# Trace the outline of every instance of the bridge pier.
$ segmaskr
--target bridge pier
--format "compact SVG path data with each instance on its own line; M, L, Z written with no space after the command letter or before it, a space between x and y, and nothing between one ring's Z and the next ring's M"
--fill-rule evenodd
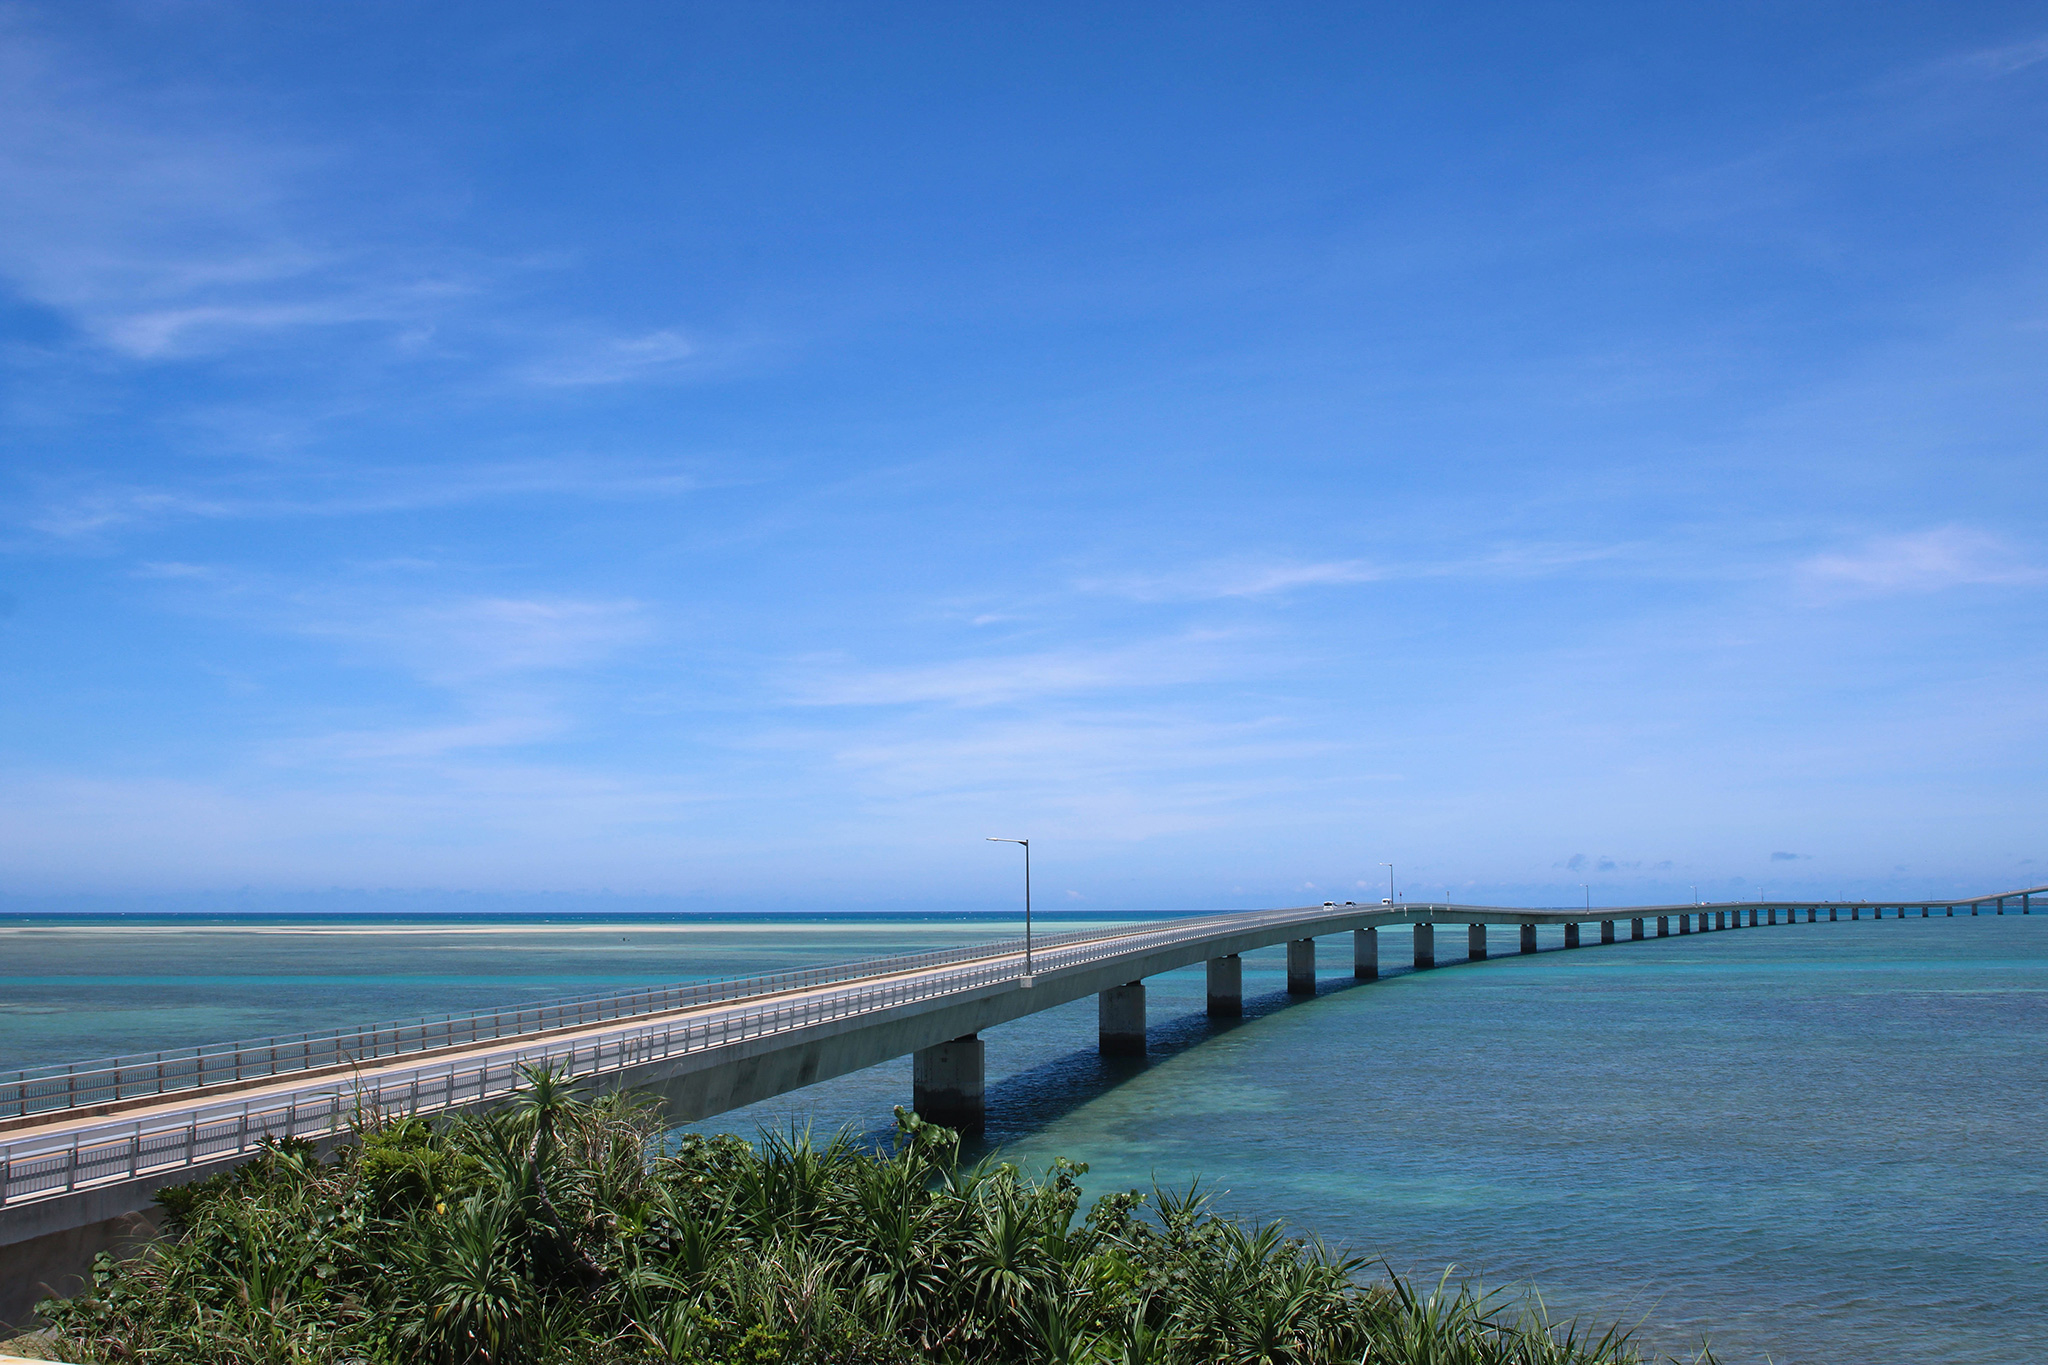
M1522 923L1519 927L1519 951L1523 954L1532 954L1537 951L1536 936L1536 927L1534 923Z
M1616 942L1615 921L1610 920L1600 922L1600 943L1609 944Z
M1641 940L1645 938L1645 918L1635 918L1630 921L1631 927L1630 936L1631 940Z
M1435 964L1434 953L1434 924L1422 923L1414 926L1414 965L1417 970L1433 968Z
M1714 926L1716 930L1723 930L1729 927L1728 921L1729 911L1716 911L1715 922Z
M1656 921L1656 937L1662 937L1669 936L1669 916L1657 916Z
M1468 961L1484 961L1488 956L1487 933L1485 925L1476 923L1468 926Z
M1144 1056L1146 1049L1146 994L1141 980L1100 992L1098 996L1098 1046L1101 1056Z
M1997 898L1997 914L2001 916L2005 915L2005 897L2002 896Z
M1923 918L1930 917L1931 906L1923 905L1921 908Z
M1838 918L1838 907L1831 905L1829 907L1829 922L1835 922Z
M1580 947L1580 925L1576 922L1569 922L1564 927L1564 946L1569 949Z
M1688 935L1692 932L1691 927L1692 913L1688 912L1677 915L1677 931L1680 936Z
M1860 921L1860 905L1852 906L1852 913L1851 918L1852 922Z
M1358 980L1375 980L1378 976L1378 957L1377 928L1365 928L1353 931L1354 967L1354 978Z
M977 1034L971 1034L916 1051L913 1055L913 1109L928 1122L955 1129L964 1134L978 1134L985 1125L985 1089L984 1044Z
M1286 972L1287 989L1290 994L1314 996L1316 988L1315 965L1315 943L1313 938L1288 941L1287 945Z
M1237 954L1207 960L1207 1014L1213 1018L1235 1018L1243 1015L1242 980L1242 960Z

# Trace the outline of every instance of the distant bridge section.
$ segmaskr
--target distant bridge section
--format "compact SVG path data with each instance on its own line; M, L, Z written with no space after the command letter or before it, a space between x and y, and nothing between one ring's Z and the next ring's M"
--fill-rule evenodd
M493 1107L517 1091L524 1067L546 1065L600 1087L654 1093L673 1122L690 1122L905 1055L913 1056L913 1106L928 1118L974 1132L983 1123L983 1030L1092 995L1099 997L1099 1045L1105 1053L1143 1054L1146 1034L1145 977L1206 963L1210 1015L1242 1014L1241 953L1286 944L1288 991L1315 993L1317 938L1350 933L1354 979L1379 976L1381 930L1410 927L1415 968L1438 965L1437 930L1466 926L1465 960L1489 956L1488 927L1517 927L1520 953L1536 952L1538 928L1562 927L1564 948L1577 948L1588 924L1604 944L1799 921L2026 913L2045 886L1958 901L1772 902L1546 910L1449 904L1348 903L1194 917L1117 929L1037 936L1026 976L1024 943L1012 941L763 976L551 1001L503 1010L140 1055L0 1075L0 1321L20 1321L37 1296L36 1279L83 1266L165 1187L229 1168L255 1155L265 1140L296 1136L332 1147L369 1116L432 1115Z

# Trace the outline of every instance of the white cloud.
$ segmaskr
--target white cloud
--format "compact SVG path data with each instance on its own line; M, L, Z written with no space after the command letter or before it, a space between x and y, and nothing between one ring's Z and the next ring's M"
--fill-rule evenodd
M450 686L509 675L579 668L594 664L651 634L643 605L631 600L594 601L552 597L483 597L419 604L381 605L374 594L358 602L300 598L303 614L289 626L297 634L359 644L402 663L430 682Z
M984 706L1050 695L1124 688L1169 686L1214 676L1231 665L1219 648L1227 635L1199 632L1120 648L1089 650L1063 650L993 658L968 659L921 667L832 673L823 671L792 680L791 691L805 704L870 706L940 703L962 706Z
M1529 576L1620 556L1631 546L1537 543L1509 543L1472 557L1449 559L1413 557L1375 561L1352 559L1309 561L1220 561L1163 573L1108 576L1080 580L1076 585L1082 591L1124 596L1141 601L1225 600L1258 598L1303 588L1341 586L1406 579Z
M1381 569L1360 559L1318 562L1220 563L1160 574L1142 574L1083 580L1077 585L1081 590L1130 597L1140 601L1201 600L1259 597L1296 588L1372 582L1387 576Z
M88 538L129 526L180 520L247 520L368 515L448 507L500 498L546 495L600 499L679 496L704 486L699 475L671 463L573 460L536 460L419 468L344 467L331 470L296 468L283 475L267 470L217 483L210 493L116 484L50 491L24 518L29 529L60 539Z
M1870 595L1935 591L1965 585L2032 585L2048 582L2048 571L2027 562L2014 547L1998 536L1964 527L1948 526L1919 532L1872 538L1853 551L1824 553L1804 560L1797 569L1808 588L1823 596Z
M312 150L227 131L225 119L208 123L89 77L56 48L27 31L19 15L0 16L0 215L9 225L0 238L0 271L27 297L56 311L99 345L135 359L158 359L212 349L250 335L350 323L413 318L451 286L395 279L384 255L335 247L299 224L290 187L326 159Z
M599 386L674 376L688 363L701 358L702 348L679 332L665 329L637 336L621 337L586 342L528 364L517 371L519 377L533 384L551 387Z
M2048 60L2048 34L2012 43L1970 52L1941 63L1945 70L1971 73L1994 78L2009 75Z

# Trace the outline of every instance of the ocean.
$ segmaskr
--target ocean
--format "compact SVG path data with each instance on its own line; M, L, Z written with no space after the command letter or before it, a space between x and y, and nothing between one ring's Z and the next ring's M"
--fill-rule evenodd
M1209 1022L1200 968L1149 979L1150 1054L1140 1061L1097 1057L1093 1001L1083 1001L988 1032L989 1148L1029 1168L1062 1156L1089 1163L1092 1190L1200 1183L1224 1209L1289 1225L1432 1282L1448 1267L1509 1291L1536 1286L1555 1315L1637 1323L1641 1340L1675 1351L1709 1337L1724 1362L2005 1365L2048 1357L2048 916L1800 924L1516 956L1512 929L1493 932L1491 962L1405 972L1405 931L1383 931L1381 981L1353 984L1343 940L1323 944L1323 987L1314 999L1287 998L1279 948L1245 958L1246 1018ZM494 1006L556 995L755 972L1014 936L1014 920L837 917L796 920L0 920L0 1068ZM911 1089L907 1058L693 1126L746 1133L793 1124L881 1136ZM1462 933L1439 945L1462 957Z

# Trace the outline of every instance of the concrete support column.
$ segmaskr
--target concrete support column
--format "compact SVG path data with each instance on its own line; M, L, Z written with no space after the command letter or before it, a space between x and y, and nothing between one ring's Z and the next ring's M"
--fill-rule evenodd
M1685 936L1692 932L1691 926L1692 916L1691 911L1677 916L1678 935Z
M1373 928L1356 929L1353 934L1354 962L1354 978L1360 980L1373 980L1378 978L1378 955L1377 930Z
M1979 904L1974 902L1971 905L1971 914L1974 918L1979 912Z
M1949 905L1946 909L1946 917L1954 917L1955 909L1954 905Z
M2005 897L2002 896L1997 899L1997 914L2003 916L2005 912Z
M1519 951L1523 954L1532 954L1537 951L1536 938L1536 926L1532 923L1524 923L1519 926Z
M1777 921L1777 910L1773 908L1767 911L1767 927L1776 925Z
M1315 944L1313 938L1289 941L1287 945L1287 989L1290 994L1313 995L1316 989L1315 964Z
M984 1043L972 1033L913 1053L913 1108L924 1120L966 1133L979 1133L984 1126Z
M1838 907L1832 906L1829 907L1829 922L1835 922L1838 918Z
M1564 945L1567 949L1580 947L1580 925L1574 921L1564 926Z
M1232 955L1207 960L1207 1014L1213 1018L1235 1018L1243 1015L1242 964L1240 956Z
M1642 940L1645 936L1645 920L1641 918L1633 918L1631 922L1631 929L1630 936L1631 940Z
M1924 918L1930 917L1931 907L1924 905L1921 907L1923 919Z
M1098 993L1099 1053L1108 1056L1144 1056L1146 1049L1146 1019L1145 988L1140 980Z
M1860 920L1860 905L1858 906L1852 906L1852 914L1851 918L1853 922Z
M1728 926L1728 911L1720 911L1716 913L1716 921L1714 927L1718 930L1726 929Z
M1474 924L1468 926L1468 961L1484 961L1488 956L1487 933L1485 924Z
M1659 916L1656 920L1656 937L1662 937L1669 936L1669 928L1670 916Z
M1604 944L1610 944L1616 941L1615 921L1601 921L1600 926L1600 942Z
M2030 915L2031 911L2030 906L2030 893L2023 893L2021 897L2022 903L2022 908L2021 913L2024 915Z
M1434 924L1422 923L1414 926L1414 965L1418 970L1431 968L1435 966L1434 949Z

